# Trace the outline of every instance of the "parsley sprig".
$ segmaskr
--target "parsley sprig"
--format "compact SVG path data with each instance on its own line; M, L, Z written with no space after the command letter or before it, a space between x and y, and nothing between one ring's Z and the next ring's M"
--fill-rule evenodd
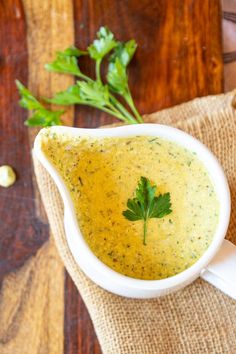
M127 204L128 209L122 213L127 220L133 221L142 220L144 221L143 228L143 244L146 245L147 227L147 223L150 218L161 218L171 213L172 212L171 208L170 193L160 194L157 196L155 196L156 190L157 189L156 185L151 185L150 181L145 177L141 177L135 192L136 196L132 199L128 199Z
M137 45L135 41L131 40L124 43L116 40L112 32L106 27L101 27L97 33L97 37L93 42L85 51L75 47L71 47L56 53L56 58L50 63L45 65L45 70L62 74L67 74L75 76L76 80L74 85L69 87L64 91L56 93L51 99L44 98L45 102L52 103L58 105L71 105L75 104L92 106L108 113L128 124L133 124L142 123L143 120L136 107L129 89L127 67L131 60L136 50ZM52 111L46 108L34 97L30 91L17 80L17 85L21 98L20 104L25 108L33 111L33 115L25 123L30 126L44 126L61 124L61 119L62 111ZM80 68L79 61L81 56L89 56L95 63L95 72L96 76L95 80L83 73ZM108 66L106 78L106 82L103 82L101 76L101 65L106 56L108 59ZM123 98L128 107L118 100L119 96ZM31 101L33 101L38 104L32 106Z
M17 80L16 79L16 84L18 89L21 96L19 103L21 107L26 108L32 111L33 113L30 118L29 118L25 121L25 125L33 127L34 126L47 126L60 125L61 123L60 117L65 112L61 110L59 111L52 111L45 108L32 94L26 87Z

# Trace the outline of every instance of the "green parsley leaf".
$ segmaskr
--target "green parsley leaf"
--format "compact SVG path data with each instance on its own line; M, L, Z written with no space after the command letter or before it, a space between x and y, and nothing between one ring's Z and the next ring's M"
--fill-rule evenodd
M47 127L45 126L50 126L61 125L60 115L61 116L63 112L64 111L50 111L46 109L41 109L35 113L29 118L25 121L25 125L33 127L40 126Z
M56 93L54 97L50 99L46 99L46 101L54 104L61 105L66 105L79 104L83 103L83 101L80 94L80 89L78 85L72 85L74 86L70 86L67 90Z
M87 52L80 51L80 50L74 47L69 47L71 48L68 48L62 52L57 52L56 58L52 63L46 64L45 65L45 69L52 72L75 75L76 76L82 76L82 74L78 65L77 58L78 57L87 54Z
M79 57L85 55L89 54L87 53L89 52L85 51L79 49L74 46L72 46L68 48L63 51L56 52L60 55L63 56L73 56L78 58Z
M92 44L88 47L88 51L91 58L95 60L100 60L114 48L117 44L118 43L114 40L114 36L112 32L106 27L101 27L98 32L97 35L97 39L94 40Z
M110 86L114 92L118 93L123 96L127 94L128 92L128 79L125 67L122 64L119 58L117 57L114 63L110 63L108 69L107 80Z
M114 92L118 93L123 96L129 95L128 78L126 68L133 56L137 47L135 40L131 40L125 43L119 42L110 58L109 57L109 62L107 78L109 84L111 88Z
M136 189L136 196L132 199L128 199L127 204L128 209L122 213L125 218L131 221L144 220L143 239L143 244L146 245L147 221L151 218L161 218L171 213L172 212L171 208L170 193L160 194L159 196L155 196L156 190L156 185L151 185L150 181L145 177L141 177L141 178Z
M16 85L20 94L21 98L19 102L22 107L33 111L33 112L32 116L25 121L25 125L30 126L44 126L42 127L57 125L61 125L61 120L60 118L64 111L52 111L45 108L32 94L20 81L16 80Z
M129 88L128 81L127 66L131 60L135 52L137 45L133 39L125 43L120 42L118 43L109 59L110 62L108 66L107 80L110 90L122 96L125 100L131 109L135 116L135 117L139 123L143 123L143 120L137 109L135 105Z
M25 121L24 124L29 127L40 127L45 126L45 121L44 117L41 117L36 114L33 114L30 118Z
M31 93L19 80L15 80L18 90L21 97L19 103L21 107L26 108L30 110L33 110L42 108L42 106L40 103Z
M59 105L65 105L78 104L91 106L97 108L106 112L113 115L124 122L132 124L137 123L130 113L118 102L114 102L115 98L111 94L107 85L103 85L100 81L77 81L76 85L70 86L67 90L57 93L53 98L49 99L44 99L48 102L53 103Z
M114 48L114 52L113 53L110 57L109 59L110 63L115 62L118 57L120 61L124 67L127 67L133 57L137 47L137 44L134 39L124 43L122 42L118 42L117 46Z
M54 104L67 105L74 104L76 103L90 105L100 107L110 106L110 97L108 89L108 86L96 81L88 81L90 82L82 81L77 81L75 85L71 86L65 91L57 93L52 99L46 100Z
M80 75L80 70L78 66L76 57L73 57L61 55L57 55L57 59L52 62L53 63L45 64L45 69L52 72L63 73L75 75Z
M77 84L80 90L80 95L82 100L85 102L94 104L94 105L102 107L103 106L110 105L110 97L109 93L108 86L96 81L92 82L78 81Z

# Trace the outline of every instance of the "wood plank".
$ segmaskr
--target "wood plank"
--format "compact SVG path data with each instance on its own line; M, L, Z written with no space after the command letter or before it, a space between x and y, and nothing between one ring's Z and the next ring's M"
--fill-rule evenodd
M26 111L18 107L18 97L14 83L15 78L19 78L23 83L27 84L27 75L29 67L28 85L36 95L52 95L55 89L62 89L73 82L73 78L65 78L54 75L52 79L50 74L46 73L43 68L44 63L51 60L55 51L73 43L73 26L72 7L70 1L51 1L40 3L28 0L24 1L25 19L21 2L12 0L8 2L1 2L0 15L0 30L4 54L1 76L2 92L6 90L1 107L3 114L1 121L2 135L7 137L0 141L2 156L8 158L3 161L11 163L17 170L19 179L15 186L8 190L1 191L0 211L5 226L8 220L9 234L13 236L12 244L7 244L4 233L1 233L1 251L5 257L9 257L11 263L8 268L1 268L4 277L0 299L0 352L8 354L13 353L64 353L64 267L59 257L52 238L48 240L48 227L43 216L39 198L32 174L31 158L30 153L32 140L37 131L24 127L23 122L27 115ZM66 115L66 124L73 124L73 108ZM17 271L17 261L25 264ZM6 269L15 270L6 277ZM45 232L44 237L40 238L42 227ZM24 243L29 244L28 250L23 249ZM28 68L27 61L26 39L28 46ZM44 245L36 252L44 242ZM32 255L29 260L24 261Z
M32 169L30 147L28 136L27 129L23 124L25 113L18 105L18 95L14 81L18 78L26 83L28 74L27 59L26 30L23 9L19 0L11 0L6 2L0 2L0 41L1 45L0 78L0 104L1 108L0 119L0 165L5 164L11 164L16 171L18 177L16 184L8 189L0 188L0 227L1 231L0 246L0 281L9 272L18 268L32 255L34 255L48 237L48 226L37 217L35 211L34 193L32 181Z
M63 304L64 298L64 269L55 249L55 246L51 240L44 244L38 252L36 256L32 256L18 272L13 272L4 279L1 291L0 300L0 354L10 354L14 353L18 354L45 354L58 354L63 353L63 322L64 308Z

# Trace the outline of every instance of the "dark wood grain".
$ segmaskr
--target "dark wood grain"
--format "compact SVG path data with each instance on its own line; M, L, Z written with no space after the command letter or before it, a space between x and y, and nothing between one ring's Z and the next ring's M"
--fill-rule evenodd
M107 25L115 34L117 38L124 41L133 38L138 42L138 49L129 70L131 91L141 113L150 113L191 99L195 97L222 92L222 79L221 40L221 19L220 2L216 0L162 0L156 1L144 0L140 1L132 0L121 1L107 0L94 1L82 0L74 0L75 32L76 45L85 48L94 38L100 26ZM95 127L101 124L110 123L111 119L108 115L98 112L94 109L80 108L76 109L76 121L79 126ZM81 67L90 74L94 73L93 67L86 58Z
M18 268L33 254L38 250L48 237L48 226L42 223L39 219L36 214L32 177L31 151L28 139L27 129L23 124L26 114L18 105L18 94L15 85L15 79L17 78L27 83L27 58L26 29L24 15L21 2L17 0L10 0L8 1L0 1L0 90L0 165L7 164L12 165L17 174L17 181L14 186L7 189L0 187L0 228L1 232L0 243L0 281L9 272Z
M221 93L223 89L222 55L221 38L221 15L220 2L216 0L184 0L162 0L156 1L144 0L140 1L132 0L121 1L107 0L74 0L75 34L75 41L77 46L84 48L93 40L99 27L106 24L115 34L118 39L123 40L135 38L138 44L138 49L129 70L131 91L141 113L148 113L186 101L198 96ZM93 332L81 299L77 293L76 289L67 276L65 294L65 327L66 341L65 354L91 353L100 353L99 346ZM75 124L81 127L94 127L114 121L111 117L94 109L85 107L76 107ZM80 65L82 70L94 76L93 64L84 58Z

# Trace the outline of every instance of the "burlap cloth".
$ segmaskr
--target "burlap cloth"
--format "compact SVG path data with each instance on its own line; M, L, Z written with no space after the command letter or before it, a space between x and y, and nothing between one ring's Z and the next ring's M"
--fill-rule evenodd
M65 238L63 224L63 205L56 187L48 174L39 163L35 160L35 171L39 187L57 247L65 266L79 290L91 316L91 317L104 354L127 354L132 353L139 354L204 353L236 353L236 302L225 295L204 281L199 279L186 288L178 292L158 299L144 300L127 299L108 293L89 280L78 267L71 254ZM227 238L236 244L236 212L235 208L236 196L236 117L232 104L235 91L225 95L211 96L194 100L190 102L146 116L146 121L169 124L179 128L195 136L207 145L216 155L226 171L231 189L232 197L232 216Z

